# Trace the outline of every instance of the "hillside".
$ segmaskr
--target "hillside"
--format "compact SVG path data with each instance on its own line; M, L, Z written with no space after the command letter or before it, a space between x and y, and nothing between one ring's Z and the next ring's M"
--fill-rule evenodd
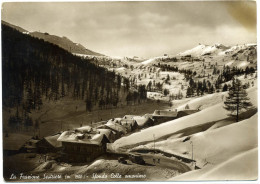
M34 125L38 127L42 120L40 117L34 120L34 114L42 110L42 106L47 103L51 105L50 101L54 103L52 107L57 103L64 99L74 107L65 113L77 111L80 103L81 113L99 109L116 108L127 104L129 100L137 103L146 100L145 89L140 87L134 91L130 89L128 80L118 75L113 72L97 66L89 60L78 57L55 45L45 41L20 32L6 25L2 25L2 48L3 58L2 62L3 76L3 113L4 125L9 125L13 128L26 127ZM49 116L49 119L54 118Z
M72 53L81 54L91 55L96 56L102 56L102 54L95 52L91 50L87 49L82 45L78 43L75 43L70 40L66 37L61 37L54 35L50 35L49 33L33 32L29 32L29 36L30 35L37 38L42 39L51 43L55 44L68 51Z
M82 45L81 44L72 42L71 40L66 37L61 37L54 35L50 35L49 33L35 32L30 32L20 27L16 26L4 21L2 21L2 24L6 25L15 29L24 34L28 34L32 36L54 44L70 52L71 53L83 54L90 55L98 56L102 56L102 54L95 52L91 50L87 49Z

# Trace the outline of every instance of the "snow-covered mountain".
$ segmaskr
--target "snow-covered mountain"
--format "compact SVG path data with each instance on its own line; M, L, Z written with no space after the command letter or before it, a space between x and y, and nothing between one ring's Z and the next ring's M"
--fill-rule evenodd
M24 34L28 34L32 36L54 44L72 53L83 54L88 55L101 56L104 55L93 51L86 48L82 45L78 43L75 43L66 37L61 37L47 33L37 32L30 32L18 26L10 24L10 23L3 21L1 23L9 26L15 29Z
M226 46L222 44L215 44L211 46L209 45L199 44L199 45L189 50L187 50L178 54L178 56L186 56L188 55L196 57L209 55L214 56L218 56L218 55L222 56L230 54L233 54L237 52L241 52L244 50L245 50L256 47L256 44L247 44L232 46Z

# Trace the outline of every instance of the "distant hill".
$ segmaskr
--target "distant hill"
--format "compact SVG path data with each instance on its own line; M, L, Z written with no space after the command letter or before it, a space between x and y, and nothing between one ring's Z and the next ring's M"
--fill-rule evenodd
M103 56L103 54L98 53L91 50L87 49L82 45L78 43L75 43L66 37L61 37L54 35L50 35L49 33L35 32L30 32L18 26L16 26L4 21L2 21L2 24L6 25L15 29L24 34L28 34L32 36L54 44L72 53L79 54L90 55L99 56Z
M218 54L230 48L230 47L225 46L221 44L215 44L211 46L209 45L199 44L199 45L189 50L187 50L178 54L178 55L183 56L189 55L194 56L198 56L209 55Z
M253 51L251 50L256 50L256 44L247 44L232 46L226 46L222 44L220 44L208 45L200 44L195 47L189 50L187 50L178 54L178 56L187 56L189 55L194 57L205 56L209 55L210 56L223 56L234 55L233 57L237 56L235 55L241 55L238 53L242 53L247 50L250 50L249 54L253 54Z

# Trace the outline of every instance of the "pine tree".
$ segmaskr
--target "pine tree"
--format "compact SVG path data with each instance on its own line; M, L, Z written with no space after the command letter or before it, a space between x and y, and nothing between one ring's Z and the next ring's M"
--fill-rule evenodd
M236 79L233 78L232 86L229 91L228 96L226 99L227 100L223 103L225 104L224 108L231 112L230 116L236 116L236 120L238 123L239 117L239 113L240 113L242 109L247 109L252 106L252 104L247 96L247 93L245 89L244 90L240 80Z

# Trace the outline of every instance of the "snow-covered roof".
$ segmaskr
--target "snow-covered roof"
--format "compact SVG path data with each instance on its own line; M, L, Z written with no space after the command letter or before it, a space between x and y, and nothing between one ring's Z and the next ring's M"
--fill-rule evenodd
M134 119L132 118L136 115L126 115L122 118L125 119Z
M119 123L120 122L122 118L112 118L114 119L110 119L107 123Z
M105 135L103 134L83 134L78 132L72 131L66 131L62 133L57 140L63 142L68 142L77 143L88 144L101 145L103 139Z
M108 122L104 125L115 131L124 133L125 135L127 133L126 128L121 125L120 125L117 123L112 122Z
M52 136L44 137L45 140L54 147L57 148L62 147L62 143L56 140L60 137L60 134L59 134Z
M99 131L101 135L102 134L106 135L107 138L109 138L112 132L112 130L108 129L97 129L98 133Z
M153 114L153 116L162 116L173 117L177 117L178 113L177 111L167 110L155 110Z
M148 124L149 120L152 120L148 117L136 116L134 118L138 125L139 126L144 126L147 122Z
M125 125L129 125L127 126L132 125L133 126L136 122L134 119L123 119L122 118L121 123L123 126Z
M91 132L93 129L92 127L88 126L82 126L84 127L76 128L75 130L76 132L87 133Z

